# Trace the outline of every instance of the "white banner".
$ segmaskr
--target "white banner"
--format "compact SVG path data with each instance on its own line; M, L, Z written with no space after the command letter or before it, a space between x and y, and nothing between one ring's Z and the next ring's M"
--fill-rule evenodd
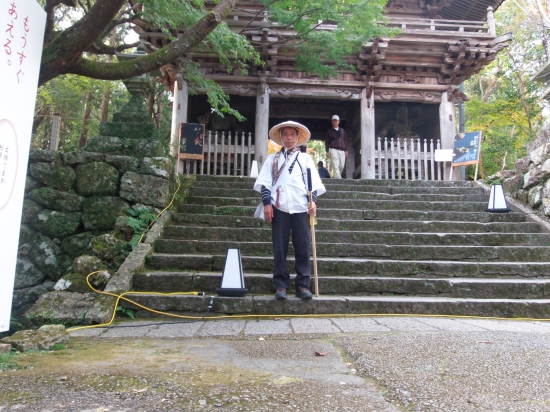
M0 225L1 229L0 244L0 331L5 331L9 328L23 199L38 80L46 18L46 14L35 0L0 0L0 76Z

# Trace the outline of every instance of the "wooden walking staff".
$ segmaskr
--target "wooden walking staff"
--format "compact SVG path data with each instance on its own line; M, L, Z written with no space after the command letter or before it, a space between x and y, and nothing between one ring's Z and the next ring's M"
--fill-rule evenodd
M316 249L315 232L315 225L317 224L317 220L315 215L310 215L309 220L311 228L311 237L313 257L314 278L315 292L315 297L319 297L319 289L318 283L317 264ZM313 204L312 189L311 168L307 168L307 183L308 187L309 207L312 207Z

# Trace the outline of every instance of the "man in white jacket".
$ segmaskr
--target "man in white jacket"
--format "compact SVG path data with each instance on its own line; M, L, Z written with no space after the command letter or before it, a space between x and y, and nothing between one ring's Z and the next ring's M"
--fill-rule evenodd
M264 207L264 214L267 221L272 222L272 237L274 260L273 280L276 288L275 299L282 300L287 299L287 292L290 286L290 276L286 262L291 231L292 233L292 242L295 253L295 264L296 276L295 280L296 296L302 299L311 299L312 295L309 289L311 270L310 258L311 244L311 232L308 215L316 215L316 198L326 192L311 156L305 153L300 153L299 146L306 144L310 137L310 132L304 125L291 121L286 121L273 127L269 132L270 138L276 143L283 146L282 150L268 156L254 185L254 189L262 194L262 200ZM310 208L308 203L307 168L311 169L313 202Z

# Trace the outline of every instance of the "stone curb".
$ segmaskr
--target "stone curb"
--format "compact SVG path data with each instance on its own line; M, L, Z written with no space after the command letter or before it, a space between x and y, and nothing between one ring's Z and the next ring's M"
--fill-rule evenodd
M117 275L113 276L105 288L105 292L116 294L120 294L131 290L133 274L145 268L145 258L153 249L152 243L163 235L165 226L171 222L171 211L165 211L157 220L147 234L143 243L138 244L128 256L120 267ZM86 317L86 323L90 324L101 323L107 323L112 316L112 309L116 302L116 298L113 296L102 295L89 311Z

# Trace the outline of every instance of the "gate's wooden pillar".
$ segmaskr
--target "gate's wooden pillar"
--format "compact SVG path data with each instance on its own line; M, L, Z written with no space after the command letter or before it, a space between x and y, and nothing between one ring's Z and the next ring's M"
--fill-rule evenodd
M440 123L441 149L452 149L454 145L454 138L456 134L455 119L455 110L453 102L448 100L448 91L442 94L440 107L439 111Z
M345 165L346 167L346 179L353 179L353 174L355 170L355 151L354 146L352 140L353 140L348 134L348 156L347 156Z
M454 145L454 138L456 134L455 110L453 102L448 100L449 96L448 91L442 94L439 113L440 123L441 149L453 149ZM458 180L457 172L456 174L455 172L453 180ZM447 175L444 179L448 179Z
M374 151L375 147L375 123L374 100L374 94L370 88L370 94L368 89L366 88L362 90L361 97L361 150L361 179L375 179L375 155Z
M261 78L257 91L255 126L255 159L258 163L258 170L261 170L263 163L267 157L268 145L269 119L269 87L265 81L265 78ZM250 170L251 165L249 165Z
M180 77L174 82L174 91L172 112L171 135L170 154L176 159L175 166L175 172L178 172L179 168L179 162L177 158L179 151L179 127L180 123L187 123L188 101L188 87L187 82Z

